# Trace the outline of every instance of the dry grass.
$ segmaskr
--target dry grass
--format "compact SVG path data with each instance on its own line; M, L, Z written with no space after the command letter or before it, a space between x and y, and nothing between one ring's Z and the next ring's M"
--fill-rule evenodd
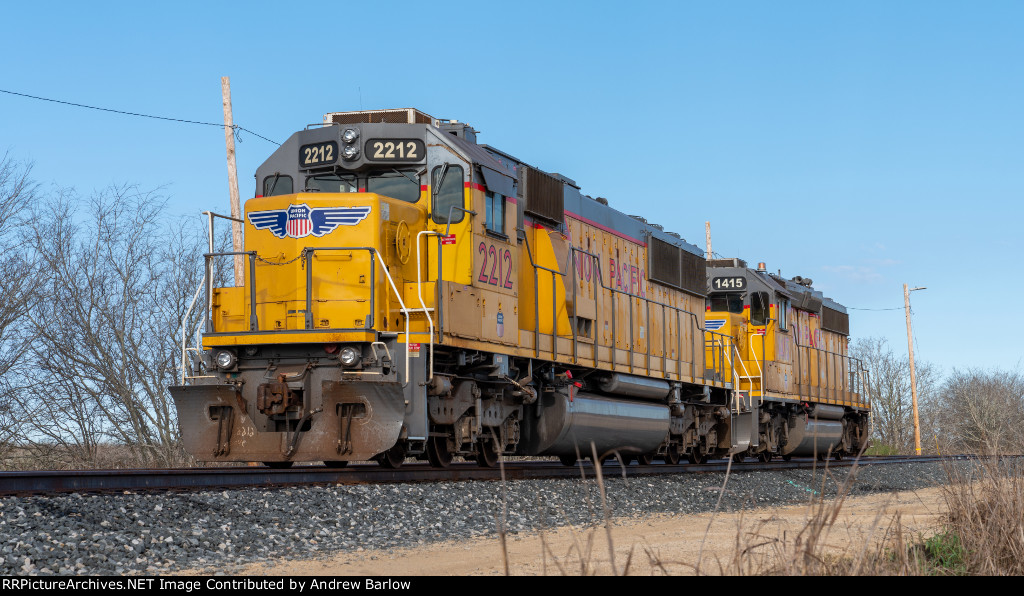
M634 544L625 556L616 554L612 543L611 520L604 499L603 477L598 473L596 481L600 487L605 521L602 527L572 528L573 547L559 558L541 538L546 573L565 575L630 575L638 572L658 574L771 575L797 576L802 575L856 576L869 575L1024 575L1024 466L1016 461L995 458L962 468L947 465L948 484L943 487L945 529L930 536L915 535L905 528L899 514L886 516L882 506L865 533L861 530L855 537L838 519L856 481L856 464L833 497L824 497L825 490L817 490L809 501L807 519L797 532L779 532L765 521L753 525L738 523L731 556L722 558L705 556L703 546L694 561L665 561L647 544ZM822 487L831 476L827 467L820 471ZM729 478L728 470L719 494L725 494ZM603 555L602 542L607 543L607 558Z
M197 462L182 449L161 453L159 458L144 447L132 447L116 444L100 444L88 449L73 446L40 443L13 447L5 452L0 461L0 470L12 471L35 470L119 469L181 467L193 467Z
M950 482L943 490L948 509L947 546L954 551L958 572L974 575L1024 575L1024 465L1017 459L992 457L980 461L976 465L961 471L947 465Z

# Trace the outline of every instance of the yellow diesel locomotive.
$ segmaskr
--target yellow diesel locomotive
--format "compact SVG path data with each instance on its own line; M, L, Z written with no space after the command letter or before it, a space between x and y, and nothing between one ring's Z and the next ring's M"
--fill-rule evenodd
M414 456L446 468L456 455L492 467L501 455L556 456L566 465L588 456L601 460L613 453L645 463L736 454L788 456L856 450L865 440L868 408L858 389L859 366L845 355L845 332L825 327L838 341L828 354L799 338L793 310L793 328L761 324L746 312L754 296L746 290L761 279L800 312L813 313L797 289L756 272L726 273L748 281L726 294L708 285L719 275L697 247L656 225L613 209L606 200L583 195L573 179L543 171L493 147L479 144L472 126L404 109L329 113L323 123L295 133L256 170L257 196L245 202L243 251L207 254L202 339L173 393L184 447L202 461L257 461L283 468L297 461L338 466L371 459L391 468ZM244 273L234 286L214 287L218 261L241 259ZM763 326L766 334L756 341L749 335ZM706 317L724 322L706 330Z

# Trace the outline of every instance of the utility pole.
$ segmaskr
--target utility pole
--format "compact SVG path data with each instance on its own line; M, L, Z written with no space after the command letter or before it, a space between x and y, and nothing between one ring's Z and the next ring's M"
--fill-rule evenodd
M710 221L706 221L706 260L711 260L713 255L712 250L711 236L710 227Z
M912 403L914 422L914 434L916 455L920 456L922 450L921 446L918 403L912 333L909 295L911 291L922 290L927 289L924 287L920 287L909 289L907 284L904 284L905 305L910 371L912 395Z
M229 77L222 77L222 97L225 127L225 135L231 206L231 215L236 221L232 221L232 244L234 252L242 252L242 218L238 186L231 98ZM234 255L234 268L235 286L241 286L244 282L244 263L242 255Z

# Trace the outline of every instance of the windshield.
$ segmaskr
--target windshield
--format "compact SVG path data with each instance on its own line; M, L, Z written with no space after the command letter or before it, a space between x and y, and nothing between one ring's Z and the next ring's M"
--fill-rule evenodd
M367 192L374 193L412 203L418 202L420 195L420 185L415 170L392 170L390 171L370 174L367 181Z
M709 296L707 300L711 311L720 312L727 312L739 314L743 313L743 293L717 293Z
M358 189L355 175L345 175L328 174L324 175L311 176L306 179L306 191L330 192L337 193L357 192Z

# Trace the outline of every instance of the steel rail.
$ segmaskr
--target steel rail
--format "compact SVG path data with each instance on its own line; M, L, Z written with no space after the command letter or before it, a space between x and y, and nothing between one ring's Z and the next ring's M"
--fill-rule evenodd
M481 468L474 462L458 462L443 470L418 461L393 470L373 464L359 464L340 469L317 466L299 466L287 469L273 469L261 466L124 470L24 471L0 472L0 496L76 492L105 492L267 488L289 486L425 482L445 482L479 480L501 480L500 468ZM855 465L906 464L971 459L976 456L905 456L871 457L824 462L810 458L794 458L790 461L754 462L733 462L731 467L732 472L754 472L762 470L777 470L848 467ZM504 463L504 476L508 480L595 477L594 469L589 461L582 461L573 466L566 466L554 461L512 461ZM630 464L623 468L615 459L604 462L602 472L605 477L632 477L687 473L722 473L730 466L728 460L715 460L702 464L678 464L656 463L649 465Z

